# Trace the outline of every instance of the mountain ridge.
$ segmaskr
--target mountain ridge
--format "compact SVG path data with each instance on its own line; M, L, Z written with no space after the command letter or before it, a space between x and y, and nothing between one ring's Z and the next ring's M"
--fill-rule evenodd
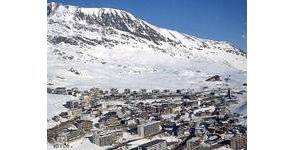
M225 41L217 41L206 39L155 26L123 10L108 8L85 8L54 3L48 3L47 8L48 34L48 72L48 82L58 85L71 86L115 86L128 87L130 82L135 87L141 87L149 85L145 87L164 87L168 88L182 85L188 87L194 86L201 87L206 86L211 83L204 82L206 78L214 74L219 74L223 76L236 75L238 79L243 78L238 83L244 82L246 74L246 54L230 43ZM162 81L166 85L158 84ZM170 80L176 80L173 84Z
M171 41L175 43L178 42L173 39L170 38L175 36L170 33L172 37L165 38L161 36L163 35L157 34L155 30L165 29L153 25L143 20L124 10L117 9L113 8L85 8L76 6L68 5L63 5L59 3L52 2L47 4L47 16L49 16L55 13L56 9L58 9L58 7L65 7L61 9L67 9L71 11L71 13L75 12L75 15L73 19L78 19L85 20L86 18L87 23L93 24L97 24L106 26L113 27L113 23L114 24L118 22L103 22L101 24L101 20L111 18L113 18L117 20L122 18L123 18L127 20L137 21L135 22L131 22L131 21L124 24L133 24L139 26L139 25L143 26L148 27L149 31L151 28L151 32L153 32L153 36L151 33L151 38L156 38L163 42ZM245 55L246 53L240 49L235 45L227 41L219 41L207 39L201 39L203 42L206 41L211 41L229 45L230 46L236 49L241 53ZM188 38L195 39L200 39L198 38L197 37L184 33L179 33L182 34ZM124 31L130 31L129 27L123 27L125 28L114 26L118 29ZM138 36L144 37L142 34L135 34ZM139 30L138 32L143 32L144 34L144 30ZM154 39L153 43L154 41L157 45L158 44ZM171 31L177 32L178 31L170 30ZM94 16L96 18L91 18L91 16L93 17ZM109 14L108 16L104 14ZM119 21L118 24L121 23Z

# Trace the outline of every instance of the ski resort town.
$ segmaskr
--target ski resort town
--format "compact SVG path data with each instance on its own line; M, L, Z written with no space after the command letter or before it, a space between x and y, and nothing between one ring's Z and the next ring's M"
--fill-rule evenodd
M164 90L149 90L145 89L137 90L126 89L120 90L113 88L109 90L102 90L97 88L93 88L89 90L80 90L77 88L67 88L63 87L49 88L48 86L47 91L48 95L70 96L63 104L64 110L48 119L48 126L47 135L48 145L52 148L76 148L74 143L80 142L85 144L79 144L87 147L91 146L97 149L111 149L152 150L199 150L222 149L230 149L237 150L246 149L247 126L246 125L246 115L231 112L230 107L239 103L238 95L246 94L246 90L240 91L235 91L230 88L198 91L192 89Z

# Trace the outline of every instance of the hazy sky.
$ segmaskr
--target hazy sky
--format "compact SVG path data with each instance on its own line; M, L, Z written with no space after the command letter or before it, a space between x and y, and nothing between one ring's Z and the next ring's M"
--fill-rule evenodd
M56 2L64 4L67 4L84 7L104 7L121 9L125 10L142 19L152 24L157 26L175 30L199 37L208 39L229 41L238 47L246 51L247 47L247 1L245 0L48 0L48 2Z

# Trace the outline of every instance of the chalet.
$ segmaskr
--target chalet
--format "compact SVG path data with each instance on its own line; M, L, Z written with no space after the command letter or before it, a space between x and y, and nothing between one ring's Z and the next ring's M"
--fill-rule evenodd
M102 114L100 110L96 108L91 108L91 113L90 113L92 117L97 117L101 115Z
M49 93L49 94L53 93L54 90L48 87L47 88L47 93Z
M221 81L221 76L219 75L215 75L209 78L205 80L207 81Z
M53 121L58 122L60 120L60 116L54 116L52 119Z
M81 138L85 135L84 131L78 129L76 130L70 130L68 134L67 135L67 140L69 141L73 141Z
M60 117L68 119L69 117L70 119L70 116L68 112L61 112L59 115Z
M129 89L124 89L124 92L122 93L126 94L130 94L131 90Z
M176 91L177 94L181 94L182 92L182 90L178 89Z
M59 94L66 95L67 93L66 92L66 88L64 87L59 87L55 88L53 93L55 94Z
M82 112L82 109L78 108L73 108L75 109L72 109L68 111L68 115L73 118L81 116Z
M110 91L111 94L115 95L119 93L118 89L116 88L111 88Z
M73 95L73 91L70 89L66 89L66 95Z
M138 92L134 90L134 91L131 92L131 95L135 96L138 95Z
M80 101L76 100L70 100L72 101L67 101L65 105L66 108L72 109L76 108L80 108L81 104Z
M156 89L152 90L152 93L155 94L159 94L160 92L160 90L159 89Z
M166 93L164 94L170 93L170 90L166 89L162 91L164 92L162 93Z
M85 120L91 120L92 118L91 112L90 110L88 114L88 112L83 112L80 117L80 119Z
M140 93L143 94L147 93L147 89L140 89Z
M78 120L75 124L76 127L84 131L90 131L92 129L93 125L93 121L87 120Z
M99 91L99 88L91 88L90 91L91 93L95 93Z
M117 116L117 112L115 111L111 111L106 113L103 115L106 117L113 117Z
M167 122L163 125L162 126L164 131L170 135L177 136L178 134L178 130L179 126L177 126L175 122Z

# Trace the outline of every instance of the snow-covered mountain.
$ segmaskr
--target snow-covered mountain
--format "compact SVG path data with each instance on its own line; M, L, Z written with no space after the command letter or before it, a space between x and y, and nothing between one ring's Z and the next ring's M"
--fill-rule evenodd
M122 88L187 88L220 87L229 86L239 88L246 80L246 54L228 42L203 39L193 36L162 28L153 25L125 11L111 8L82 8L74 6L67 6L55 3L48 3L47 8L48 34L48 84L52 86L61 86L87 88L92 87L109 88L113 87ZM214 75L220 75L223 81L211 82L205 80Z

